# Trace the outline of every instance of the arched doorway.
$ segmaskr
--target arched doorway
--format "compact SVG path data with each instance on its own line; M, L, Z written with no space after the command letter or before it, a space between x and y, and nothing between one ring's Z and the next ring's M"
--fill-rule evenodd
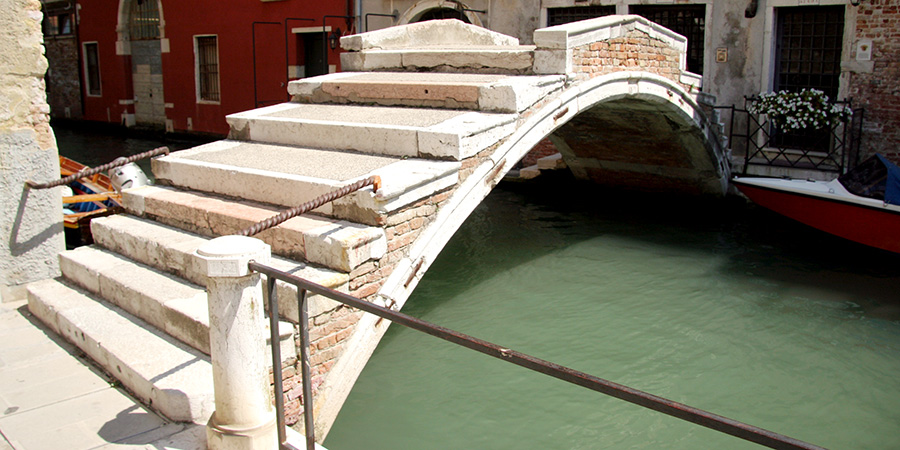
M475 10L461 2L453 0L424 0L417 2L403 13L397 23L401 25L411 23L422 22L430 20L455 19L478 26L483 26L483 25Z
M132 80L134 108L132 120L125 119L126 125L138 125L154 127L162 127L166 124L165 104L163 90L163 80L162 63L164 22L162 18L162 9L159 0L120 0L119 23L117 29L121 53L131 55Z

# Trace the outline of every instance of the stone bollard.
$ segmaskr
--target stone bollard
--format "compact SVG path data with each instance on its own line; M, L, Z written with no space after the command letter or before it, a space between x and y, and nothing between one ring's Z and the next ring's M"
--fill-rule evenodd
M255 238L239 236L223 236L204 243L195 253L209 278L207 283L209 314L210 349L215 397L215 410L207 425L208 448L212 450L270 450L279 448L275 414L270 395L265 346L262 285L259 274L248 270L249 261L268 263L271 253L270 246Z

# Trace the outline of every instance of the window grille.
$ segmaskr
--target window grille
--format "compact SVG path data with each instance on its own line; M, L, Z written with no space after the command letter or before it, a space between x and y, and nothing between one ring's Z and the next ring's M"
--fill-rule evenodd
M630 7L630 12L643 17L686 37L688 41L686 66L688 71L702 75L704 66L705 20L705 5L688 5L668 6L646 5L635 5Z
M87 93L91 96L100 96L101 94L100 74L99 65L98 43L94 42L92 43L84 43L83 45L85 69L85 75L87 86Z
M548 21L547 26L554 26L584 20L616 14L616 9L614 5L608 5L606 6L591 6L571 7L549 8L547 10Z
M217 48L217 36L203 36L201 37L196 37L197 49L198 76L199 88L198 96L201 101L220 101L219 74Z
M777 11L778 34L776 60L776 74L774 82L774 90L798 91L804 88L813 88L821 90L833 100L837 98L839 83L844 20L844 5L780 8Z
M151 40L160 38L159 27L160 21L157 0L132 0L130 8L129 29L131 40Z

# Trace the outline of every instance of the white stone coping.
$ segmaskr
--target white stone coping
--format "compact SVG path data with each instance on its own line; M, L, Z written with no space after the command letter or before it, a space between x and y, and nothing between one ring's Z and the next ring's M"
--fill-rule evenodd
M342 37L340 40L342 49L349 51L359 51L371 49L390 49L452 45L513 46L520 44L518 39L492 31L454 19L447 19L422 22L392 27L360 34Z
M612 15L593 19L565 24L539 29L534 32L534 41L539 49L570 49L594 42L622 37L631 31L638 30L647 33L650 37L661 40L676 49L682 52L686 51L687 45L686 38L662 26L637 15Z

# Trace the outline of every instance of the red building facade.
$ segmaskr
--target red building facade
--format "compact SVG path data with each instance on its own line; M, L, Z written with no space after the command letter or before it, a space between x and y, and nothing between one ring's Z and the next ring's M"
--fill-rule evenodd
M225 115L288 100L286 86L289 79L318 75L339 70L339 36L353 33L352 3L339 1L281 0L252 0L237 2L209 0L176 1L166 0L78 0L76 4L77 35L82 71L83 120L154 127L171 132L228 133Z

